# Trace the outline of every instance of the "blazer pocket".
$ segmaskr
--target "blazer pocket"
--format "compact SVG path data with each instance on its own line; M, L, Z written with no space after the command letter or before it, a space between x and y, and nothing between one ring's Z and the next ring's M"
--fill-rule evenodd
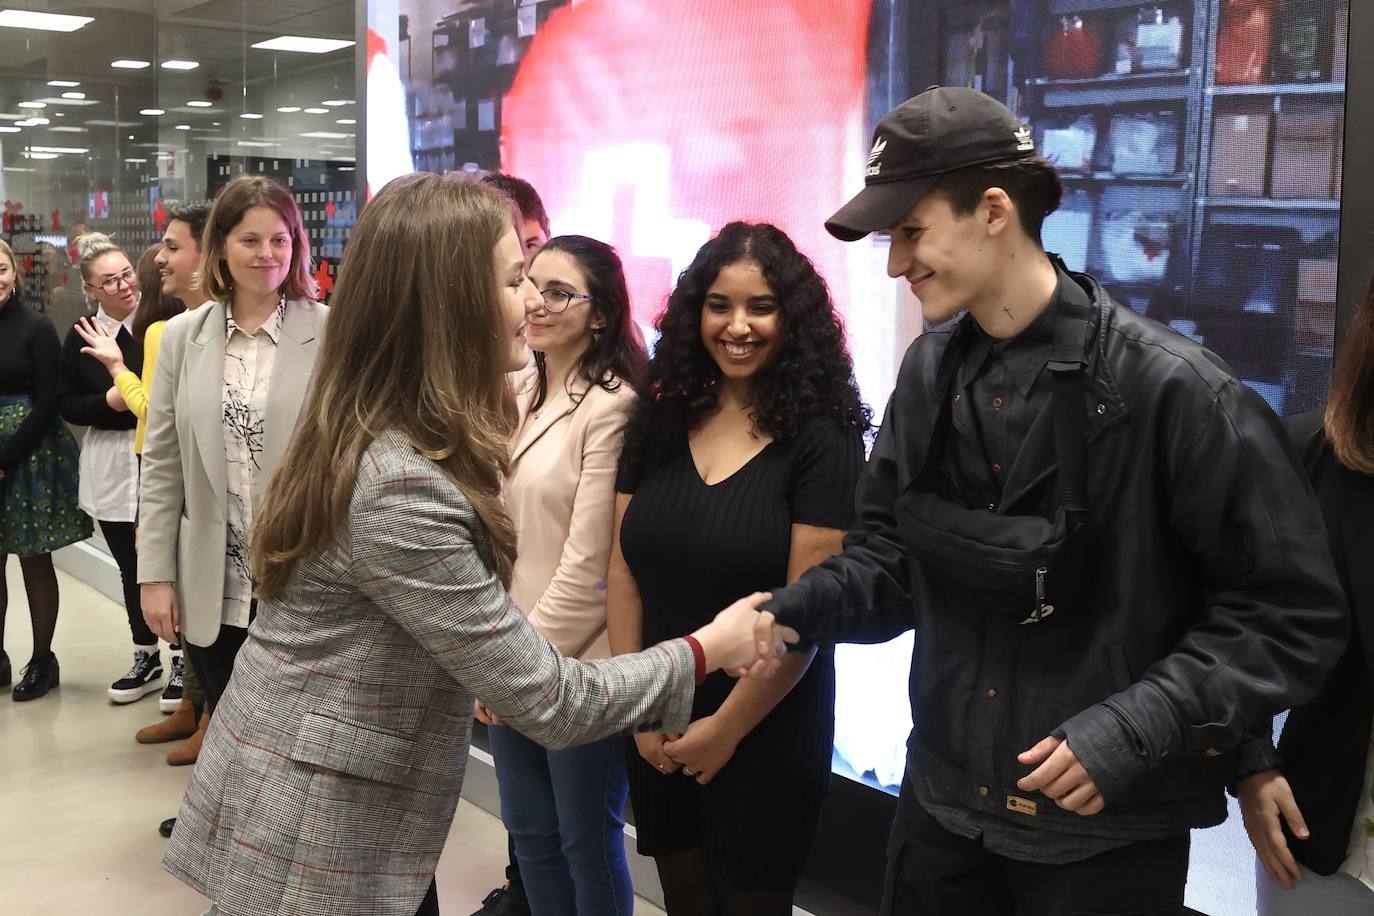
M380 731L361 724L319 712L310 712L305 715L298 730L289 756L295 761L325 768L370 781L395 784L410 783L417 749L415 740Z

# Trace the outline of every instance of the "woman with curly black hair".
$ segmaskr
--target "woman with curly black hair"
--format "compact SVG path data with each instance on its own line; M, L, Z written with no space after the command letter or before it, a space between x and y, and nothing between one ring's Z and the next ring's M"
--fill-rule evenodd
M785 234L771 225L734 222L706 244L680 278L657 325L661 333L627 435L620 473L607 606L608 630L613 653L633 652L670 634L686 633L741 594L781 586L838 551L849 523L870 415L858 396L843 330L823 280ZM656 858L669 916L790 914L793 896L828 786L833 733L834 657L827 652L792 654L776 678L752 683L713 676L697 689L691 725L684 735L637 734L628 758L640 853Z

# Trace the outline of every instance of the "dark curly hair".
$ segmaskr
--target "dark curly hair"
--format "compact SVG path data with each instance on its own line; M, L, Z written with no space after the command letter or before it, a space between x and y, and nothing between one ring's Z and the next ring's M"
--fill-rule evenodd
M776 356L754 376L752 391L752 414L756 429L781 441L795 436L810 420L831 419L864 435L871 426L871 411L861 402L841 321L824 280L786 234L773 225L730 222L700 249L691 264L683 271L656 325L661 335L649 363L648 374L626 433L623 462L633 475L648 469L717 409L721 371L701 341L701 316L707 292L723 268L741 261L756 261L779 304L780 342Z

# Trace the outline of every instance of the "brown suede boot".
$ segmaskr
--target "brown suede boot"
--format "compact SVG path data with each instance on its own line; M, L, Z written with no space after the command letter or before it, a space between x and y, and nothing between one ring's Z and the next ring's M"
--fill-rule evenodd
M197 725L193 706L189 700L182 699L177 709L168 717L163 718L155 724L140 729L135 736L137 742L146 744L163 743L187 738L194 734Z
M185 742L168 753L167 758L168 765L180 766L193 764L197 761L200 749L208 727L210 716L208 710L202 713L197 729Z

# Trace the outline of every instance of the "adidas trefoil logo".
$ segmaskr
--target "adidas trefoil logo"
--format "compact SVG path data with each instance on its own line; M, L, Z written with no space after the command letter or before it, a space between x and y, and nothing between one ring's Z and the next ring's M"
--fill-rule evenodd
M887 139L880 137L875 140L868 158L867 176L872 177L876 176L881 172L882 163L877 161L887 146Z
M1033 135L1030 128L1023 125L1014 132L1015 139L1017 140L1017 150L1021 152L1034 151Z

